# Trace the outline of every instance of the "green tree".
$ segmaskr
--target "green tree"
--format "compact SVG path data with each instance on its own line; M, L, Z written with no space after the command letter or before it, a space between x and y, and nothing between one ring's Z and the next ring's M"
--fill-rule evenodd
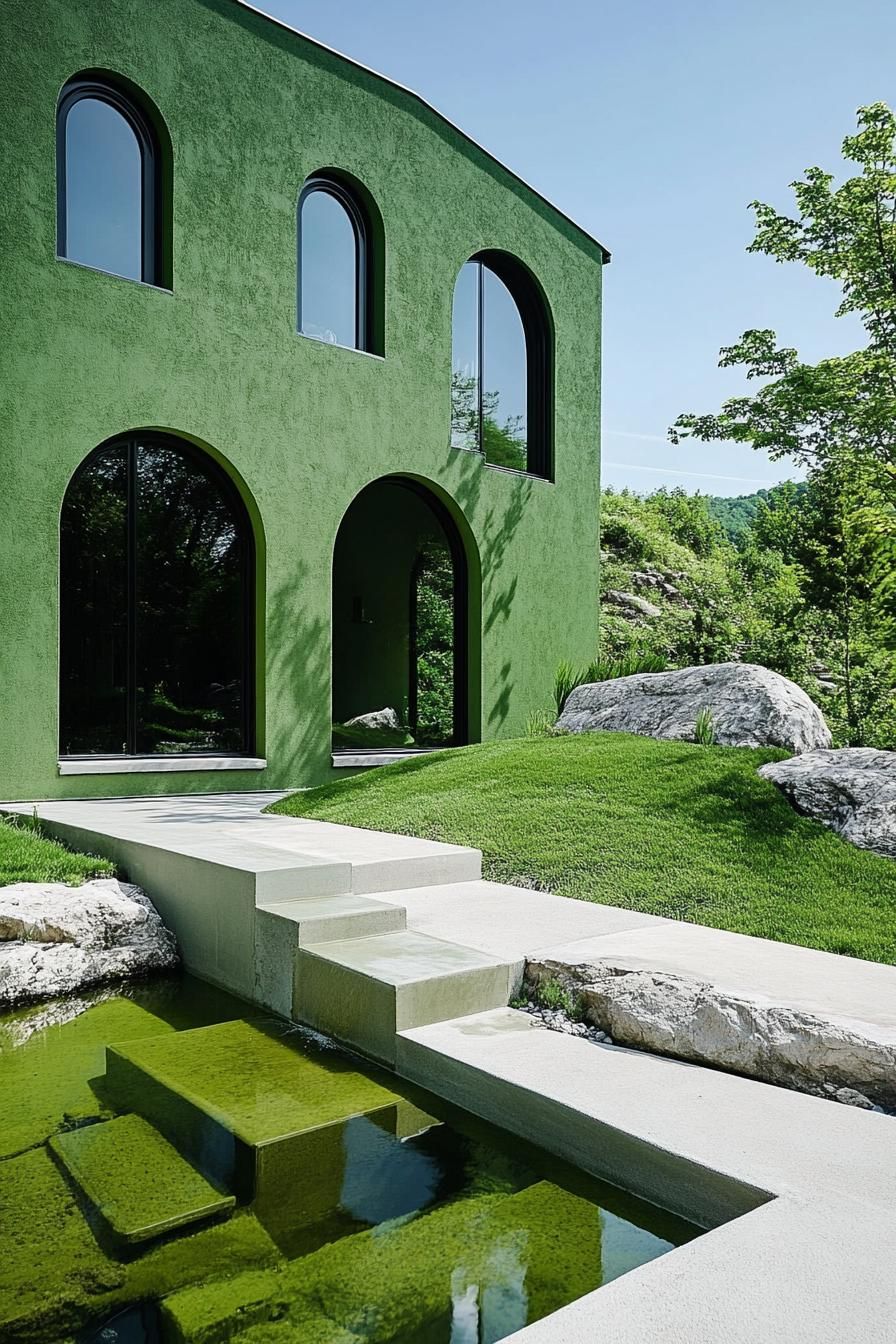
M669 432L674 444L684 437L749 443L776 459L789 456L807 469L811 498L806 514L799 518L793 499L757 515L755 541L797 554L807 576L806 596L819 616L816 639L838 658L843 688L844 736L854 744L878 736L873 715L890 716L896 668L885 647L893 641L896 545L896 119L889 108L880 103L858 110L858 133L843 140L843 156L859 170L837 187L833 175L813 167L793 185L796 215L781 214L770 205L752 202L757 231L749 249L783 262L794 261L840 284L842 299L836 313L858 315L867 334L867 346L849 355L805 365L794 349L779 346L773 330L748 330L735 345L721 348L720 367L742 366L748 379L767 379L756 393L729 398L717 414L682 414ZM881 683L863 709L861 685Z

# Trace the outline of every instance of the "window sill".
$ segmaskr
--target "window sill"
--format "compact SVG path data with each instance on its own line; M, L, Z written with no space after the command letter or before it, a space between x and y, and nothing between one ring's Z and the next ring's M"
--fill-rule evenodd
M244 756L182 755L165 756L123 757L63 757L58 760L58 772L60 776L184 772L206 772L243 770L258 771L266 768L267 762L264 758Z
M531 481L539 481L545 484L554 484L553 478L538 473L510 467L497 463L489 462L480 449L461 447L451 444L450 449L454 452L469 454L478 458L483 468L502 473L515 477Z
M337 350L361 356L379 362L385 362L385 356L374 351L364 349L357 346L349 346L336 342L330 342L297 329L296 335L305 341L312 342L314 345L329 349Z
M173 295L173 287L155 284L132 276L127 276L82 262L72 258L62 256L57 253L55 258L57 262L96 274L101 275L162 294Z

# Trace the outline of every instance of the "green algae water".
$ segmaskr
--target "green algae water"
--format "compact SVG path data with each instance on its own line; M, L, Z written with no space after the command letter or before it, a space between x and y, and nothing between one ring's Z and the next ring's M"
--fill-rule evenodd
M0 1339L6 1344L160 1344L236 1340L243 1344L491 1344L695 1236L696 1229L560 1162L333 1046L190 977L174 978L47 1003L0 1017Z

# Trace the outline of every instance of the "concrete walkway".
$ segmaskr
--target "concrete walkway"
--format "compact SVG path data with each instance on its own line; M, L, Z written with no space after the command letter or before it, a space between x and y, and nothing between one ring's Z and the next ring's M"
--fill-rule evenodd
M257 794L9 805L3 810L38 814L48 829L73 844L110 855L147 890L178 937L188 969L279 1012L327 1031L430 1089L610 1180L715 1230L514 1336L524 1344L659 1340L696 1344L748 1341L892 1341L896 1334L896 1121L709 1069L544 1031L528 1016L505 1007L529 957L583 962L606 953L618 962L692 976L828 1017L855 1022L881 1039L896 1041L896 969L484 881L476 850L321 823L260 815L276 794Z

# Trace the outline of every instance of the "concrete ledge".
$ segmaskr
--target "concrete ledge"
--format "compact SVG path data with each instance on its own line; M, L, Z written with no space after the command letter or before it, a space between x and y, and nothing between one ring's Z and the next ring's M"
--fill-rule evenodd
M116 758L60 758L58 762L58 772L60 776L187 772L230 771L240 770L259 771L267 767L267 759L256 757L232 757L196 754L191 756L183 755Z
M713 1226L774 1194L791 1193L814 1199L821 1193L859 1199L879 1209L896 1207L896 1122L888 1116L854 1109L726 1073L635 1051L594 1044L537 1027L528 1014L502 1009L403 1032L397 1044L397 1069L401 1074L608 1180L705 1226Z
M510 1337L514 1344L644 1344L647 1340L667 1344L893 1344L896 1315L896 1221L891 1212L874 1211L847 1199L783 1197L632 1271Z

